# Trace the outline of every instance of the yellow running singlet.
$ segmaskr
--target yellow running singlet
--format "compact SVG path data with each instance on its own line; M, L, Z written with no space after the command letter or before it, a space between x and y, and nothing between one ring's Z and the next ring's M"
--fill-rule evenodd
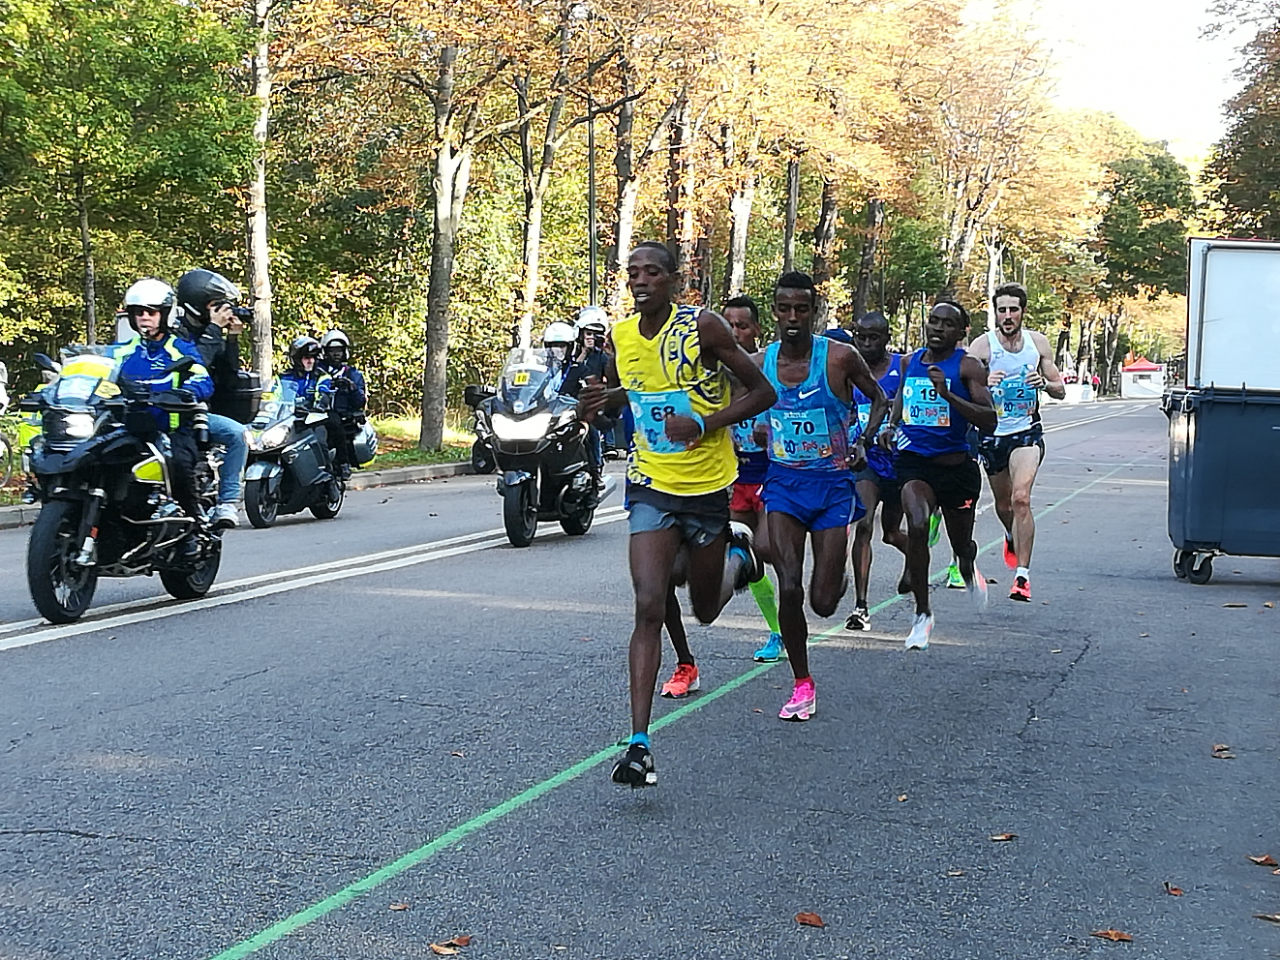
M707 432L696 447L688 450L665 439L665 416L694 412L704 418L727 407L730 402L729 373L722 367L710 372L701 361L697 322L701 307L672 305L670 317L652 340L639 333L640 316L635 314L613 326L612 335L620 384L627 391L635 426L628 464L627 481L677 496L695 496L726 489L736 480L737 462L729 432L725 427Z

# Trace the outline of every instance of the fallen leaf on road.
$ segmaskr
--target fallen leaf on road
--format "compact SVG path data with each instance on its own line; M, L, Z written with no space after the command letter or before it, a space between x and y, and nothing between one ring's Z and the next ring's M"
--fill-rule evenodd
M581 642L594 642L595 638L591 637L583 636L577 639Z
M1231 760L1236 759L1236 755L1226 752L1216 752L1210 755L1215 759Z
M1255 864L1263 866L1276 867L1280 865L1269 853L1265 855L1249 855L1248 859Z
M1245 603L1233 602L1229 602L1222 605L1225 608L1247 608L1248 605Z
M763 713L763 710L760 708L753 708L753 712L756 713Z
M795 915L795 921L802 925L817 927L825 927L825 924L818 914L810 912L802 912Z
M1095 931L1090 934L1092 936L1116 942L1132 942L1131 936L1121 931L1113 929L1106 929L1108 930Z
M450 753L451 757L465 758L465 754L463 751L455 750Z
M997 584L999 581L995 578L987 577L987 584Z
M957 869L947 870L946 876L951 877L957 877L964 876L964 871Z
M1221 752L1229 750L1230 748L1228 744L1214 744L1212 748L1212 752Z
M1177 897L1184 895L1184 891L1180 888L1173 886L1166 880L1164 883L1164 888L1167 894Z
M904 793L905 794L898 795L896 799L899 802L904 802L908 799L908 795Z
M1272 871L1273 875L1280 875L1280 868L1279 868Z
M1269 601L1263 603L1263 607L1270 609L1274 608L1274 603Z
M443 944L444 946L465 947L470 944L472 937L469 935L462 935L460 936L456 936Z
M460 952L458 949L445 945L430 942L429 946L432 952L438 955L456 955Z
M1050 650L1051 654L1060 654L1062 651L1061 647L1057 649L1054 649Z
M1150 636L1150 634L1146 632L1144 632L1139 635L1141 638L1145 638Z
M1280 924L1280 914L1254 914L1254 918L1274 923Z
M996 842L1007 842L1017 839L1018 835L1015 833L1001 833L1003 834L990 835L989 840Z
M409 903L398 902L390 904L389 909L393 911L405 911L409 909Z

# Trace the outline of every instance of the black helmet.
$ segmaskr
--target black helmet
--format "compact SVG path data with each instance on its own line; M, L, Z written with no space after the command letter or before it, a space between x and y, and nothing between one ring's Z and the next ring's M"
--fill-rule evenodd
M136 333L138 329L134 313L134 308L142 307L157 310L161 317L160 330L165 331L171 330L170 321L173 306L176 301L173 289L166 283L156 278L144 278L131 285L126 292L123 304L130 325Z
M235 304L240 300L240 291L236 285L221 275L205 269L197 269L185 273L179 280L177 286L177 299L189 323L195 327L206 327L210 322L209 307L211 303L223 301Z
M312 337L303 335L294 339L290 345L289 356L292 367L301 368L301 360L305 357L319 358L321 351L320 343Z

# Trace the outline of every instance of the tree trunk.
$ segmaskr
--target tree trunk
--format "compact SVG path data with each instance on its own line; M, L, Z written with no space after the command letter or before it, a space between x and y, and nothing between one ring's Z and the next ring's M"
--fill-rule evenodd
M872 199L867 202L865 230L853 303L853 318L855 322L867 312L872 280L879 241L884 219L884 202L878 199Z
M988 259L986 278L986 307L987 327L988 331L996 329L994 306L994 293L998 286L1003 283L1005 278L1003 266L1003 262L1006 245L994 232L989 238L984 238L984 245Z
M254 315L252 327L252 363L264 385L272 375L274 352L272 325L272 289L269 270L268 223L266 192L267 148L272 78L269 57L269 20L270 0L254 0L254 26L259 36L251 63L253 90L258 108L253 130L257 148L253 162L253 177L249 187L248 231L250 292Z
M814 231L814 247L812 277L819 289L831 279L837 226L839 217L835 179L824 178L819 219ZM829 310L827 297L819 294L814 325L815 332L825 329Z
M726 300L741 294L745 287L748 231L755 191L755 179L754 175L739 182L732 195L729 204L731 219L728 255L724 281L724 296Z
M1119 393L1119 379L1120 359L1118 345L1120 322L1123 312L1122 307L1104 317L1104 354L1101 374L1106 392L1113 395Z
M795 270L795 243L798 215L800 176L800 164L798 158L788 159L786 170L786 199L784 224L783 272L790 272Z
M667 193L668 205L666 218L668 246L676 256L678 268L682 271L685 291L693 288L693 272L696 240L696 224L692 202L693 178L691 144L693 128L688 97L682 97L670 127L667 179Z
M1080 332L1077 345L1075 364L1079 384L1091 383L1094 367L1094 335L1095 319L1091 317L1080 316Z
M528 119L530 109L526 77L517 82L517 97L519 113L526 118L519 127L525 208L522 226L522 299L519 326L519 345L528 346L532 341L532 327L536 311L540 263L540 247L545 197L549 186L551 172L558 146L559 124L566 101L566 95L557 96L548 110L540 150L533 143L532 119Z
M83 274L86 329L86 343L96 344L96 278L84 170L77 164L75 172L75 189L83 262Z
M1071 336L1072 322L1069 312L1067 316L1063 321L1059 331L1055 348L1055 363L1063 373L1073 373L1071 349Z

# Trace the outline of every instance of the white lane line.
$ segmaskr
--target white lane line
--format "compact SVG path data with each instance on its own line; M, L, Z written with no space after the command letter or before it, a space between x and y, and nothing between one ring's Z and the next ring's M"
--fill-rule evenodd
M1044 428L1044 433L1049 433L1098 422L1129 414L1134 412L1135 408L1127 408L1119 411L1085 419L1058 424Z
M475 536L450 539L474 541L442 548L448 540L420 546L417 552L368 563L368 557L354 558L340 570L324 565L279 573L257 579L278 580L282 577L297 577L283 582L269 583L253 588L190 601L174 601L114 616L106 616L58 627L49 625L26 633L0 638L0 651L41 643L222 606L326 583L397 569L493 548L507 544L505 534L475 541ZM610 508L603 517L598 514L592 526L600 526L627 519L621 508ZM557 531L549 531L541 536L565 536ZM303 571L320 571L309 575L302 575ZM405 554L404 549L389 552Z

